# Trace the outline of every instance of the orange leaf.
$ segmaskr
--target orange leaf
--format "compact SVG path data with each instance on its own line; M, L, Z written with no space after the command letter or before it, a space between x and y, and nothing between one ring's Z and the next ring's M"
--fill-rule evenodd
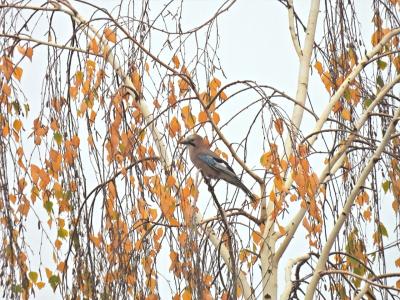
M198 119L200 123L204 123L207 122L208 119L207 115L205 111L200 111L199 116L198 114Z
M173 62L176 69L178 69L180 65L180 63L179 59L175 54L172 59L172 63Z
M64 262L60 262L57 266L57 270L61 272L64 272L65 264Z
M189 85L186 80L180 79L178 81L178 85L180 90L180 94L184 94L189 88Z
M182 118L185 124L185 126L187 129L191 129L195 126L196 118L191 112L191 109L189 105L185 106L184 106L181 111Z
M8 81L10 79L13 72L14 66L14 65L10 58L3 56L2 61L3 63L1 67L2 70L4 75Z
M224 91L221 91L219 95L219 96L222 101L226 101L228 98Z
M13 75L18 81L20 81L23 73L23 69L20 67L17 66L14 68Z
M314 65L315 68L319 74L321 76L323 72L323 67L321 62L317 61L316 62Z
M31 167L31 174L32 180L36 185L40 177L40 168L34 164L31 164L30 169Z
M98 54L100 49L99 48L98 44L95 38L92 38L89 43L89 48L93 53L97 55Z
M395 266L399 268L400 268L400 256L395 262Z
M5 95L10 96L11 94L11 90L10 86L6 83L4 83L2 87L2 91Z
M213 89L217 90L221 85L221 81L218 79L214 77L209 83L210 90L211 89Z
M104 35L108 41L113 42L111 43L116 43L116 33L111 29L107 27L107 28L104 29Z
M70 86L69 91L70 96L74 99L77 97L78 91L77 87L73 86Z
M351 114L349 110L345 108L343 108L341 114L344 120L351 121Z
M395 212L398 212L400 207L400 201L398 200L394 200L392 203L392 207Z
M176 181L176 180L173 176L169 175L167 178L167 183L166 181L167 186L171 188L172 187L175 185Z
M21 55L26 56L32 61L33 51L33 49L29 47L27 47L25 48L21 46L17 46L17 48Z
M283 125L283 120L280 118L276 120L275 119L274 124L275 128L279 135L282 135L283 133L284 128Z
M177 132L180 132L181 128L181 126L179 122L176 117L173 117L170 123L169 124L169 132L172 137L175 137Z
M332 83L330 73L329 71L325 71L321 76L321 79L327 91L330 92L332 87Z
M220 119L220 117L218 113L216 112L214 112L212 116L213 122L217 125L219 123Z
M260 232L256 231L253 231L251 235L252 235L252 238L255 244L259 244L261 240L261 236L262 237Z
M55 241L55 247L59 250L60 249L62 245L62 241L58 239Z
M400 73L400 57L398 56L397 56L392 60L394 61L392 61L396 69L397 73Z
M135 70L132 75L131 74L133 84L136 91L139 92L141 91L141 87L142 85L140 76L137 70Z
M52 275L53 274L51 270L47 268L45 268L46 275L49 280Z
M99 248L101 244L102 239L101 236L96 236L98 237L94 236L96 235L90 234L89 238L91 242L95 245L96 248Z

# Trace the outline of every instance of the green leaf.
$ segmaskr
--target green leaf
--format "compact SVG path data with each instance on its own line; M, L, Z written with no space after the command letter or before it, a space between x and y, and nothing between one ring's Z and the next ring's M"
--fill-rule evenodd
M20 284L16 285L12 285L12 286L11 288L14 293L20 293L22 292L22 288Z
M383 70L387 67L387 63L381 60L379 60L377 61L378 67L379 69Z
M28 273L29 279L34 283L36 283L38 279L38 273L36 272L32 272L32 271Z
M59 146L61 145L62 141L62 136L59 132L55 132L54 135L53 135L56 142Z
M29 104L24 104L25 114L27 117L30 110Z
M19 115L21 113L21 109L20 105L18 101L14 101L13 100L12 105L17 115Z
M381 76L378 76L376 80L376 83L380 89L381 88L385 85L384 84L383 80Z
M379 223L378 229L379 233L383 235L384 236L388 237L388 233L386 227L382 224L384 223Z
M373 100L369 98L366 98L363 103L364 104L364 108L366 109L372 104Z
M348 102L351 98L350 92L349 89L346 89L343 94L343 95Z
M67 230L63 228L59 228L58 231L58 237L63 238L61 239L65 239L68 235L69 234L68 230Z
M47 212L50 213L52 212L53 202L51 201L46 201L44 204L44 206Z
M391 183L391 182L387 180L388 181L386 181L382 183L382 187L385 193L386 194L390 187Z
M60 282L60 279L58 275L53 275L49 278L49 282L51 286L53 289L54 292Z

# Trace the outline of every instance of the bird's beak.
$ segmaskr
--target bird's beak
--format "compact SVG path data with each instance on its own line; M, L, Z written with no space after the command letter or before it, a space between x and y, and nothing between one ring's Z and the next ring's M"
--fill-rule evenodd
M183 140L179 141L179 144L188 145L194 146L194 147L196 146L193 141L189 138L185 138L187 139L181 139Z
M187 145L191 143L186 139L183 139L179 141L179 144Z

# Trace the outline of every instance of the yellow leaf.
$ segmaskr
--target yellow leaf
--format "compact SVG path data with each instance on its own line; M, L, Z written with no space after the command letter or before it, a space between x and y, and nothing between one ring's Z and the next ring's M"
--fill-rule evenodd
M175 54L172 59L172 63L173 62L176 69L178 69L180 65L180 63L179 59Z
M29 279L34 283L36 283L38 278L38 274L39 273L35 272L32 271L28 273Z
M271 167L272 161L272 154L271 152L267 152L265 153L261 156L260 161L261 165L267 169L269 169Z
M182 295L182 300L190 300L192 299L192 295L188 288L186 288Z
M83 81L84 77L84 73L81 71L77 71L75 74L75 84L77 87L81 85Z
M22 126L22 122L18 119L16 119L13 123L13 127L16 132L19 132L21 130Z
M39 289L42 289L45 285L45 283L43 282L37 282L36 285Z
M108 41L113 42L111 43L116 43L116 33L111 29L107 27L107 28L104 29L104 35Z

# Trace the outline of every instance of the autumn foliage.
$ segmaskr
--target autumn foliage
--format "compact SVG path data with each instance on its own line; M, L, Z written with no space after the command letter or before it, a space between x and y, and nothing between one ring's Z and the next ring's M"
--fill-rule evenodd
M400 81L398 0L375 1L369 25L373 33L366 42L362 42L359 24L349 21L356 10L356 1L311 1L308 22L303 22L295 10L297 2L280 0L289 16L289 30L299 63L297 94L292 97L276 87L241 78L228 82L217 54L220 37L215 22L236 3L229 0L229 7L222 6L204 23L189 30L183 30L180 23L183 5L180 1L171 1L153 17L148 1L121 1L116 11L83 1L26 2L12 1L1 3L0 86L0 263L2 296L8 299L28 299L37 295L50 295L61 299L277 299L323 299L326 294L338 299L360 299L365 296L395 300L400 289L399 221L400 211L399 129L397 124L400 113L396 84ZM215 154L228 162L257 197L253 202L233 186L222 182L210 184L191 164L179 141L192 131L204 135ZM315 96L309 77L317 78L317 87L323 89L323 96ZM325 32L316 33L317 23Z

